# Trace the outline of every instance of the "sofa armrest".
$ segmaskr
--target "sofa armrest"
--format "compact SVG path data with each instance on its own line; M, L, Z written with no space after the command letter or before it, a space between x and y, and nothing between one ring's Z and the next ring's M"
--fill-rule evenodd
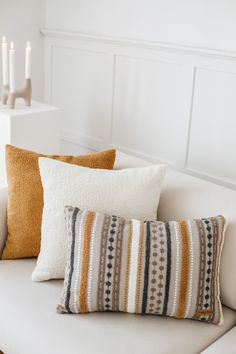
M5 189L0 189L0 258L6 241L7 231L7 188L3 188Z

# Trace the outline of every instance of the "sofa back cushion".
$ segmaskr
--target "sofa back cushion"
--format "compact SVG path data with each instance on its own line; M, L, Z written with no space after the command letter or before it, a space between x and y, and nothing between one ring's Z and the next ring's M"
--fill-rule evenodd
M236 219L236 191L186 174L168 169L167 171L163 185L158 212L158 220L177 220L182 218L186 218L190 219L203 217L207 215L216 215L223 214L227 221L227 226L220 270L221 299L223 304L231 308L236 310ZM123 153L117 152L115 168L117 169L135 166L143 166L151 164L144 160L139 159Z

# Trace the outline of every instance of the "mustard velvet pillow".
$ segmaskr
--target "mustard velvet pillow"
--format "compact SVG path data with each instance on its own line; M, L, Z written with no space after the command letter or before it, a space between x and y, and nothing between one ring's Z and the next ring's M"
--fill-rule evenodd
M82 156L48 156L25 150L7 144L6 149L6 161L8 184L8 203L7 218L8 232L6 244L3 252L2 259L13 259L31 257L37 257L40 251L41 231L41 226L43 203L43 191L38 163L38 157L48 157L68 163L85 167L107 169L113 169L116 153L114 149Z

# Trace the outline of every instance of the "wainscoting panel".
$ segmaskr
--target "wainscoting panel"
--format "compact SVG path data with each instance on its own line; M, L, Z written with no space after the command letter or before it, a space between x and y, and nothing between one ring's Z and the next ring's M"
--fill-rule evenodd
M112 146L138 157L154 162L166 163L172 168L236 189L236 165L232 159L236 150L235 130L236 124L236 53L213 49L188 47L175 44L157 43L51 30L41 30L45 38L45 102L61 107L63 112L62 147L65 152L89 151L106 148Z
M178 162L181 164L186 144L188 121L188 116L183 113L182 107L184 96L184 91L182 84L184 66L179 64L157 61L147 60L122 56L117 56L115 66L115 81L113 106L112 143L120 149L127 149L154 159L156 156L161 161L174 165Z
M51 101L52 105L61 107L63 111L63 117L62 128L65 135L73 137L76 142L83 144L84 141L95 147L100 148L108 141L110 132L111 98L113 67L113 62L111 57L105 53L101 52L94 52L77 48L70 48L62 46L53 46L52 53L51 90Z
M195 90L194 104L193 108L189 149L187 161L187 168L197 172L202 172L212 177L219 178L232 184L236 182L236 159L235 155L236 149L236 73L218 72L212 70L198 69L196 73Z

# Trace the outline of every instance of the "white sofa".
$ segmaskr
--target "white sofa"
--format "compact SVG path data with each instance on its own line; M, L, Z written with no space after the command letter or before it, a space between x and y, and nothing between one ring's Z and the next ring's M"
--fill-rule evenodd
M222 259L221 272L221 289L224 318L224 322L222 326L211 325L191 320L182 320L153 316L145 316L117 313L97 313L85 315L60 315L55 312L63 281L52 281L41 283L32 283L30 276L35 264L35 259L27 259L11 261L0 261L0 349L6 354L134 354L164 354L223 353L236 353L236 251L236 192L232 190L177 172L168 170L164 185L157 217L161 220L210 216L223 213L229 222ZM7 194L6 190L0 190L0 252L5 241L6 233L6 214ZM116 168L145 165L149 163L118 152Z

